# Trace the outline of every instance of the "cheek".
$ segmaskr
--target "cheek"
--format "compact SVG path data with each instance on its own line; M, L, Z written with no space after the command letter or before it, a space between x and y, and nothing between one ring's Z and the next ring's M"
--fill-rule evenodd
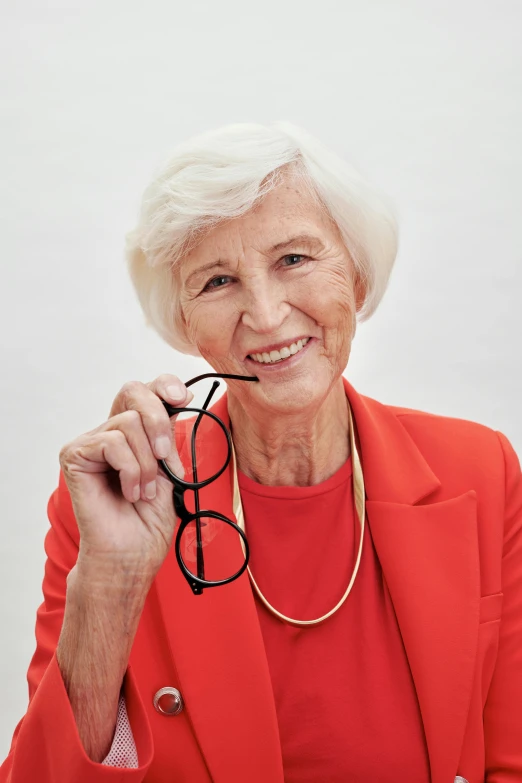
M321 326L327 329L331 329L350 334L352 330L355 316L355 296L352 282L343 265L339 265L323 270L320 275L311 277L306 287L302 292L301 307Z
M187 334L190 340L197 345L202 354L219 355L226 352L231 343L235 326L235 321L233 310L228 306L205 302L192 302L183 306L183 316Z
M351 278L344 267L335 267L325 271L320 280L314 282L313 290L309 294L309 306L308 313L322 329L323 336L325 357L337 368L346 366L351 350L351 344L356 330L356 307L354 290Z

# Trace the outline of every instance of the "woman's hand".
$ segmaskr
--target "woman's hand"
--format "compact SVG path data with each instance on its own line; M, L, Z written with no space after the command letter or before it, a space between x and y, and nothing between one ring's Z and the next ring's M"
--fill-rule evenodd
M125 384L114 399L108 420L98 427L66 444L60 451L60 463L70 494L80 534L79 562L95 579L102 580L126 574L132 579L141 578L152 582L171 545L176 520L172 495L173 485L156 463L159 458L166 458L172 470L182 478L183 471L173 436L173 423L162 403L162 399L180 407L188 404L194 396L175 375L162 375L150 383L130 382Z

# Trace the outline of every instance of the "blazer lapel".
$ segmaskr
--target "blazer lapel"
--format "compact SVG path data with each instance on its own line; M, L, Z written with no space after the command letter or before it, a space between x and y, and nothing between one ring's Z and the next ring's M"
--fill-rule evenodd
M475 491L471 490L458 496L437 502L430 502L429 495L440 489L441 484L399 419L382 404L358 394L346 380L345 386L356 424L366 485L368 523L397 617L418 697L429 754L432 783L446 783L454 778L457 769L471 696L478 634L480 587L480 580Z

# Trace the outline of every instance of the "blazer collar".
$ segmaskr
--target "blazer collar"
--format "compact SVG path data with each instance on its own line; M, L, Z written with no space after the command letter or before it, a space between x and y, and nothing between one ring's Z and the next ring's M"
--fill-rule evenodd
M367 498L414 505L441 487L441 482L432 470L412 438L404 428L399 419L387 407L376 400L359 394L344 376L343 381L347 397L351 407L356 427L356 437L364 473ZM227 406L227 395L225 394L210 409L229 427L230 421ZM224 451L216 447L215 456L220 458Z
M371 398L358 394L351 384L343 377L345 389L353 414L359 439L358 443L365 481L366 495L373 500L387 501L414 505L441 487L441 482L432 470L417 446L400 421L386 406Z
M343 381L353 414L366 487L368 524L398 620L419 701L428 748L432 783L447 783L456 773L471 694L478 629L479 573L475 491L471 490L457 497L431 503L428 498L443 485L395 413L377 401L359 394L347 380ZM202 596L193 596L178 568L172 547L156 578L155 585L165 624L165 632L193 727L214 783L248 779L252 783L284 783L277 721L269 671L252 591L246 574L227 586L206 590ZM203 491L203 507L212 508L233 518L231 474L229 470ZM227 399L224 394L211 409L228 425ZM207 458L219 466L224 448L209 442Z

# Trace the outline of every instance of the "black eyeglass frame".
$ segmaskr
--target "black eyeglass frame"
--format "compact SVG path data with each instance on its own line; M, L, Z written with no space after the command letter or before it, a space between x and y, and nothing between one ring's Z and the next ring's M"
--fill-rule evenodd
M157 461L174 486L173 491L174 510L180 521L175 541L175 554L179 566L194 595L201 595L204 588L222 586L235 580L246 570L249 560L249 547L244 531L229 518L216 511L200 509L199 498L199 490L216 480L228 468L232 455L232 439L229 431L219 417L206 409L220 383L215 380L202 408L190 407L176 407L162 400L169 417L184 412L192 412L198 414L191 433L191 452L193 477L197 480L189 483L174 474L164 458ZM204 576L204 557L200 518L213 518L231 526L238 534L243 542L245 559L240 569L233 575L221 580L207 580ZM203 416L209 416L222 430L227 440L227 454L225 463L214 475L199 482L197 476L197 464L195 447L197 430ZM196 548L197 576L188 569L181 554L181 541L184 531L191 522L196 522ZM258 377L227 374L208 373L196 377L188 381L184 386L189 387L199 381L209 378L230 379L257 383ZM193 491L195 499L195 512L190 512L186 507L184 495L187 490Z

